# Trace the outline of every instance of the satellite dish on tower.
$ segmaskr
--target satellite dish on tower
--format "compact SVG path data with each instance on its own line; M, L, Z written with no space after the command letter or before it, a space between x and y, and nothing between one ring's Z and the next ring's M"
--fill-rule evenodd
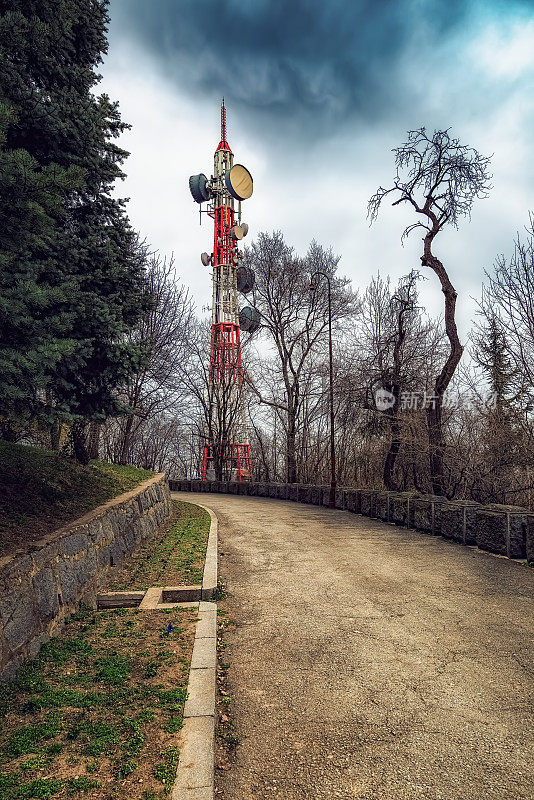
M242 329L250 333L254 333L260 326L261 322L261 317L259 312L255 307L249 306L245 306L239 313L239 324Z
M201 261L204 266L209 266L211 263L211 257L208 253L204 252L201 255Z
M248 293L253 289L255 281L255 275L252 269L242 266L237 269L236 277L237 281L237 287L238 291L244 294Z
M249 171L242 164L235 164L226 174L225 179L226 187L233 198L239 201L249 199L253 192L253 180Z
M189 188L194 200L199 204L210 199L211 193L207 186L208 181L207 176L201 173L201 174L191 176L189 179Z

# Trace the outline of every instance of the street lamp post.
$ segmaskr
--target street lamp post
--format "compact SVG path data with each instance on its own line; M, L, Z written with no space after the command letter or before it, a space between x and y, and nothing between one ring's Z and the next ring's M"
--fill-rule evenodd
M331 478L329 500L329 508L335 508L336 482L335 443L334 434L334 410L333 387L333 359L332 336L332 319L331 296L331 284L330 277L324 272L320 271L316 271L311 277L310 291L315 291L318 281L314 281L319 275L326 279L328 286L328 318L329 340L329 371L330 393L330 448Z

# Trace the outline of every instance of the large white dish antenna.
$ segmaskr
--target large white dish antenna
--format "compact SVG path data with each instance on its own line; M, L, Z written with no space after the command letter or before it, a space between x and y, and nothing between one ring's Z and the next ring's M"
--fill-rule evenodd
M253 192L253 180L249 171L242 164L235 164L226 174L225 180L226 186L232 197L239 201L249 199Z

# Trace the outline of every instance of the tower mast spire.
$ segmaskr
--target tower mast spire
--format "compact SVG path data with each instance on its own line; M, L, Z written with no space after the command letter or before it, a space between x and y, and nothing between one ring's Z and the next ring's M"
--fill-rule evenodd
M226 143L226 109L225 107L224 96L222 100L221 111L221 141Z
M223 97L221 107L221 139L217 151L223 150L227 151L231 153L231 149L227 141L226 136L227 120L225 103Z
M208 202L206 212L213 220L213 254L203 253L201 259L205 266L212 265L212 318L208 400L205 441L202 460L201 480L252 480L250 448L245 415L244 390L244 373L241 351L240 313L238 299L238 280L239 262L242 254L237 245L249 229L236 214L235 203L250 197L252 193L252 177L243 165L234 165L234 156L226 138L227 121L224 97L221 104L221 140L214 154L213 173L209 181L204 174L191 176L189 183L193 198L197 203ZM254 280L249 286L241 282L240 291L250 291ZM253 331L249 322L245 330Z

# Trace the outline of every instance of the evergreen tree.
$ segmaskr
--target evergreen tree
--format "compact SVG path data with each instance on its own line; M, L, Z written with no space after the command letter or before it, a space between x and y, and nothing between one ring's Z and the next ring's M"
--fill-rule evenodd
M9 204L9 184L17 183L13 171L31 165L31 181L24 182L26 211L21 224L7 229L2 241L3 253L10 253L11 274L2 284L0 357L18 365L18 373L12 368L13 385L2 387L5 407L13 413L24 405L27 413L43 412L81 423L74 428L83 432L83 423L123 411L114 391L140 364L143 353L123 336L152 303L144 275L145 252L129 224L124 202L111 196L114 181L124 176L120 168L127 154L112 141L127 127L121 120L117 105L105 95L98 97L92 91L99 78L95 71L107 49L107 0L3 0L0 23L0 101L3 110L4 140L0 145L3 159L10 163L11 178L4 171L0 176L0 193L3 215ZM35 226L31 221L31 214L39 216ZM20 401L16 410L10 395Z
M4 434L8 436L13 427L8 418L24 418L36 407L38 389L45 387L50 374L61 358L70 356L74 348L74 340L65 334L70 328L70 318L60 311L59 304L64 292L57 270L57 247L54 236L66 217L65 200L69 192L80 183L80 171L74 168L64 169L55 163L42 167L25 149L5 148L8 128L16 123L16 115L12 107L0 102L0 395Z
M517 371L511 362L508 341L498 316L490 305L483 308L481 320L476 324L471 353L475 364L480 367L491 392L490 402L480 409L484 419L483 434L481 442L481 459L483 465L475 481L475 489L482 502L513 502L518 478L517 472L523 465L525 456L520 413L514 393Z
M511 362L506 336L496 314L491 308L486 308L483 320L475 326L473 341L472 355L475 362L482 370L488 382L495 406L501 414L509 404L510 396L517 373Z

